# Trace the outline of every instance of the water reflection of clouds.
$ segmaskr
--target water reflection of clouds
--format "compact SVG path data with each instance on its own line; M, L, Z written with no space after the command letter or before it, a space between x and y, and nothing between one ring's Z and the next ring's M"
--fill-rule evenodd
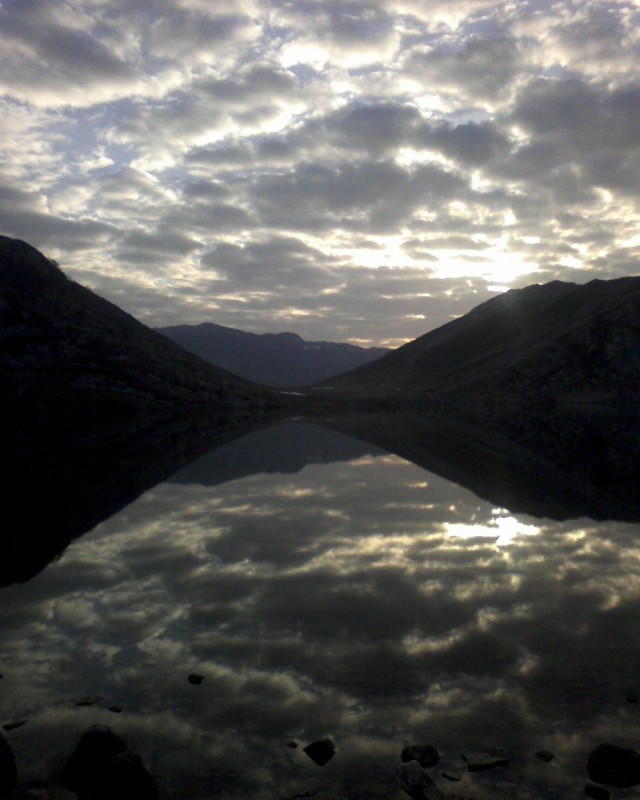
M426 738L443 749L504 744L512 753L512 770L502 776L466 777L460 789L481 797L519 797L541 785L538 796L562 797L582 776L586 742L614 732L617 741L630 739L637 719L623 701L626 693L639 690L640 639L638 635L640 551L637 526L515 518L454 485L392 456L365 456L348 463L310 465L296 475L255 475L216 486L164 483L69 548L64 557L27 586L4 589L0 645L7 689L1 708L7 719L29 713L35 720L13 735L18 755L42 769L43 754L36 758L29 730L45 738L62 718L65 726L107 722L138 747L174 798L221 796L284 797L320 787L348 785L352 797L394 797L388 778L404 743ZM327 734L337 739L339 756L320 773L310 770L308 759L283 747L290 737L304 741ZM127 708L117 719L103 709L70 711L74 696L98 694ZM556 751L563 766L543 770L530 756L543 746ZM185 680L191 670L206 676L197 690Z

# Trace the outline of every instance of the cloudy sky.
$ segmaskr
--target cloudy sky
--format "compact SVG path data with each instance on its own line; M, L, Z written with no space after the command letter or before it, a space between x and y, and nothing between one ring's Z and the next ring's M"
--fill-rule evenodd
M640 247L640 4L635 0L293 0L1 0L0 5L0 233L24 239L58 260L68 274L153 326L211 321L256 332L290 330L309 338L396 345L432 329L507 288L559 278L578 282L636 274Z

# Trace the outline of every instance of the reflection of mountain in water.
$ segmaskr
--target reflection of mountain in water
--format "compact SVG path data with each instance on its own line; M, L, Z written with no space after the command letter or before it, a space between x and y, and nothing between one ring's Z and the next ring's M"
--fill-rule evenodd
M5 518L14 521L10 536L5 537L0 565L0 586L29 579L41 570L76 538L125 507L141 494L179 470L172 480L176 482L214 485L260 472L296 473L307 464L346 460L384 452L376 446L317 425L288 423L247 433L248 426L205 426L195 429L173 423L106 443L101 439L97 445L71 442L54 434L47 440L39 439L26 440L22 433L5 440L4 457L9 469L2 491Z
M640 497L637 492L640 475L640 420L637 416L573 415L557 413L524 419L520 417L505 418L499 430L477 426L452 418L429 417L416 414L392 415L356 415L333 420L330 424L337 428L362 437L412 462L461 485L495 504L513 511L560 520L581 517L627 521L640 521Z
M535 516L562 519L585 517L629 521L640 521L640 498L636 492L640 476L640 426L636 418L547 416L534 420L509 419L499 433L456 421L412 414L396 415L369 414L324 420L322 425L290 422L246 433L247 428L211 428L188 432L174 427L158 428L145 434L93 448L87 444L73 448L54 437L48 442L27 442L22 439L5 449L5 462L11 467L3 489L5 518L15 520L12 535L5 538L0 570L0 585L26 580L44 567L74 539L131 502L144 491L182 469L170 479L177 483L197 483L211 486L259 473L295 473L308 464L344 461L389 451L459 484L499 506ZM213 447L204 457L189 463Z
M171 481L177 483L194 483L211 486L259 473L297 473L309 464L326 463L351 460L367 455L382 455L385 451L376 445L322 426L309 423L288 422L276 426L260 429L217 448L201 458L187 465L172 477Z
M48 438L34 437L28 440L22 432L3 436L3 455L7 473L2 485L2 502L5 519L10 521L9 532L3 539L2 557L0 561L0 586L30 579L67 547L70 542L130 503L141 494L211 447L243 433L247 428L203 426L196 429L174 423L149 429L134 435L114 438L108 443L101 438L98 445L89 441L73 443L53 432Z

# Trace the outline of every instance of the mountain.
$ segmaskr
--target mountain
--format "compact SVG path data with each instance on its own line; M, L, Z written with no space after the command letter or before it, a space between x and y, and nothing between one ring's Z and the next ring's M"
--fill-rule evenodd
M506 292L477 307L467 314L409 343L374 362L317 387L317 394L385 399L408 398L436 409L444 407L463 410L493 409L509 405L521 407L564 404L605 405L612 402L626 404L637 401L640 387L640 277L632 277L606 281L595 280L583 285L557 281Z
M0 389L2 393L4 430L37 426L70 435L92 431L102 432L139 426L176 416L214 416L254 412L279 401L275 393L207 364L81 285L69 280L55 264L25 242L0 236Z
M391 352L385 348L364 348L344 343L320 342L310 342L293 333L255 334L210 323L203 323L198 325L183 325L159 328L157 330L189 351L210 363L228 370L248 380L276 387L286 387L305 386L353 369Z

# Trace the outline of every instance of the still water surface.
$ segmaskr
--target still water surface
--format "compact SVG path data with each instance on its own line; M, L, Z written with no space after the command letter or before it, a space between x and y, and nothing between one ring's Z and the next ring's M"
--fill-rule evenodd
M0 724L27 718L29 723L7 733L25 781L55 775L75 746L79 734L93 724L109 724L143 759L168 799L247 798L270 800L300 796L391 799L407 797L391 780L403 745L426 742L439 748L443 761L430 773L447 798L563 798L584 796L586 756L604 740L639 749L640 706L626 699L640 690L640 525L582 519L560 522L515 514L487 503L467 490L373 446L312 425L292 423L244 437L183 470L81 538L34 580L0 591ZM479 750L505 754L509 766L468 774L460 754ZM307 743L329 736L336 744L336 756L320 768L301 751ZM637 789L614 790L613 797L640 798ZM75 705L85 695L102 699L89 707ZM186 681L190 672L205 676L199 687ZM535 757L543 749L555 754L550 764ZM442 770L462 778L455 784L442 777ZM117 715L107 709L116 703L125 709Z

